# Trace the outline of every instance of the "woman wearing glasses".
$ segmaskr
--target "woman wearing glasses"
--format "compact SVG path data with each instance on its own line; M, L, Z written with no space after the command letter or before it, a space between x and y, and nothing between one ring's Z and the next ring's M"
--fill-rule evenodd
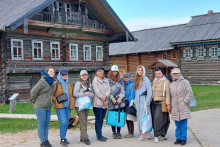
M53 84L53 101L57 115L58 119L60 123L60 137L61 139L60 144L63 146L67 147L69 143L66 138L66 134L68 126L69 116L70 118L71 109L73 109L75 105L75 100L73 96L73 86L69 83L68 76L68 71L65 69L61 69L57 77L57 81ZM64 96L66 100L63 102L58 103L59 96L64 95L62 94L66 95Z

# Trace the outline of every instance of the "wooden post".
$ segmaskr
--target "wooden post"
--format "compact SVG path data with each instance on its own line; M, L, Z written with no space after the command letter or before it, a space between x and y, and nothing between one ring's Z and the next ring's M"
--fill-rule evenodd
M25 22L23 24L24 34L28 34L28 19L26 18L25 17L23 21Z
M141 64L141 57L139 53L138 55L138 62L140 66Z
M11 114L15 111L16 107L16 99L19 94L20 93L15 93L9 98L10 102L10 109L9 113Z
M58 10L57 6L57 2L54 2L55 12L55 18L54 22L57 23L58 21L58 13L57 8Z

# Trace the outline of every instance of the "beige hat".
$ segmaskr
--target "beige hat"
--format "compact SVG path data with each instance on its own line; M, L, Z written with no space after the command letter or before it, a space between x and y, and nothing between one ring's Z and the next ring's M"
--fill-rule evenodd
M180 69L178 68L174 68L171 73L173 74L176 73L180 73Z

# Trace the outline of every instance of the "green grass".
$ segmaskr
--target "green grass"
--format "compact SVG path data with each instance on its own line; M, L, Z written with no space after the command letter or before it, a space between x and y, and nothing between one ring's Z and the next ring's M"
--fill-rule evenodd
M35 114L33 106L31 103L17 103L16 105L16 109L14 113L15 114ZM10 105L8 104L0 104L0 113L9 113L10 107ZM51 113L52 115L56 115L56 112L54 107L51 108ZM71 114L75 116L77 115L75 109L72 109ZM94 116L94 114L92 110L91 111L90 109L89 116Z
M37 128L37 124L38 126L37 120L31 119L0 119L0 127L1 125L0 133L16 133L26 131L36 130ZM57 121L52 121L54 122L50 122L50 129L59 129L59 122Z
M197 106L195 108L191 108L191 111L196 111L209 109L216 108L220 108L220 86L204 86L192 85L193 92L197 102Z

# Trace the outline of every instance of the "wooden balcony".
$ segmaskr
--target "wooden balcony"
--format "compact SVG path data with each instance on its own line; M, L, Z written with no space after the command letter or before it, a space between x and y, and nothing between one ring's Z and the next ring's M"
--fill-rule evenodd
M33 20L50 23L55 24L73 25L78 25L84 28L96 30L110 31L107 25L99 23L97 20L92 20L87 18L89 17L86 15L81 15L81 13L77 12L58 12L55 14L48 12L43 12L41 13L40 13L31 18L31 20Z

